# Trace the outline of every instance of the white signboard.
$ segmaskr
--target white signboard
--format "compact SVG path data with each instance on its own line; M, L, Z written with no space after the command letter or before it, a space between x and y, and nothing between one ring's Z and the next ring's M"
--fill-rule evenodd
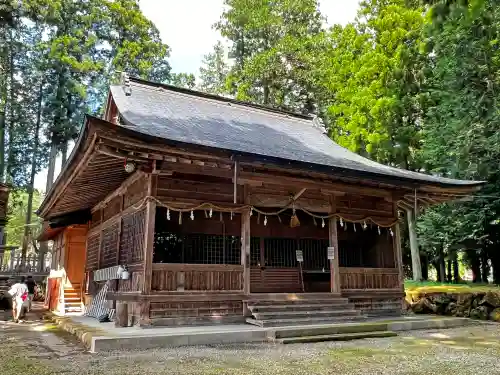
M296 250L296 258L298 262L303 262L303 254L302 250Z
M328 247L327 250L327 254L328 260L334 260L335 258L335 248L333 247Z

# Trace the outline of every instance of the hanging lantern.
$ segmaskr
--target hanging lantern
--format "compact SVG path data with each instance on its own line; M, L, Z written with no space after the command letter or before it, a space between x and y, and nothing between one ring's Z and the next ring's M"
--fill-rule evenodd
M191 212L190 216L191 220L194 220L194 213L192 209Z
M295 208L293 208L293 213L290 222L290 227L293 228L299 226L300 226L300 222L296 214Z
M264 226L268 225L267 224L267 216L265 216L264 221Z
M323 229L325 226L325 222L323 218L322 219L322 225L321 225Z
M167 211L166 216L167 220L170 220L170 211L167 207Z

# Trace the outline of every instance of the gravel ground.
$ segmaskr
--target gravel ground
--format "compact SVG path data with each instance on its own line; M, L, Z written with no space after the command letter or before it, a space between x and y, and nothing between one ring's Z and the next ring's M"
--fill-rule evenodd
M269 344L197 347L99 354L89 354L70 336L60 331L55 327L33 319L29 322L17 325L9 322L0 322L0 375L56 375L69 374L73 375L94 374L104 375L193 374L343 374L382 374L433 375L500 374L500 324L477 325L456 329L408 332L392 338L356 340L348 342L282 345Z

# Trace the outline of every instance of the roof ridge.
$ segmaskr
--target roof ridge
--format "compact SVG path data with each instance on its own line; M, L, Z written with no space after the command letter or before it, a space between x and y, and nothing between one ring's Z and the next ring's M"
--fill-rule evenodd
M174 92L198 98L212 100L218 102L223 102L238 105L242 107L251 108L278 115L302 120L311 121L313 120L314 116L307 114L303 114L295 112L277 109L263 105L248 102L213 94L210 94L195 90L175 86L168 84L146 80L136 77L130 77L130 81L141 84L144 86L155 87L168 91Z

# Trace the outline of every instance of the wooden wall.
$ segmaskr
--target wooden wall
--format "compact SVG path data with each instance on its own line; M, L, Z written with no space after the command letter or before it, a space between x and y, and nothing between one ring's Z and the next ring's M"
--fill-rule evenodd
M127 265L132 276L129 280L118 280L111 288L121 292L139 292L142 288L143 272L145 217L145 206L141 204L146 196L148 187L148 179L146 175L140 175L137 179L126 186L122 193L112 198L93 212L86 243L87 251L85 269L88 278L92 281L92 272L99 269L120 265ZM95 288L91 290L86 292L95 292Z

